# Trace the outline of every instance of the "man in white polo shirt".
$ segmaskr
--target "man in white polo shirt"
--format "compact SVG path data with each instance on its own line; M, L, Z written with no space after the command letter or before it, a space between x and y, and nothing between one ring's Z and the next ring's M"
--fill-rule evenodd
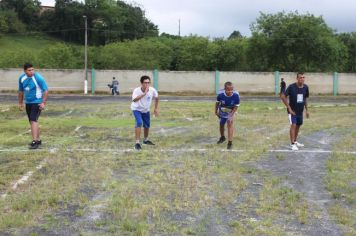
M144 139L143 144L150 145L156 145L149 140L148 139L150 124L150 108L153 98L155 98L154 112L155 116L159 116L159 109L158 104L159 102L158 93L154 87L150 87L151 80L149 76L144 75L140 79L141 87L135 88L133 92L132 97L131 109L135 118L136 123L135 124L135 136L136 140L135 149L140 151L141 147L140 141L141 135L141 128L143 124L144 130Z

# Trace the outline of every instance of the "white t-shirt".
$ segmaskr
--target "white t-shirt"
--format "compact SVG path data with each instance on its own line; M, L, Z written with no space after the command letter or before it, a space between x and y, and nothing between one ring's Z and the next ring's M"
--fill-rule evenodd
M146 95L136 102L132 102L131 105L131 110L136 110L142 112L142 113L146 113L150 111L150 108L152 101L153 98L157 98L158 97L158 93L155 88L151 87L149 87L149 90ZM139 88L134 89L132 96L132 100L137 97L142 95L145 92L142 92L141 87L137 87Z

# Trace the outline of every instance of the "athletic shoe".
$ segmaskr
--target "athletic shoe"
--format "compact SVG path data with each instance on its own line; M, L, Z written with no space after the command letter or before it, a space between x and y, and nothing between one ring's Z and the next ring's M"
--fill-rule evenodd
M227 149L230 149L228 150L232 149L232 142L230 140L227 145Z
M147 141L143 141L143 144L150 145L156 145L154 143L149 140L145 140Z
M39 147L39 143L38 145L37 141L32 141L32 143L31 143L29 148L32 149L37 149Z
M299 150L296 144L294 143L295 144L291 144L291 150L296 151L298 151Z
M142 149L140 143L136 143L135 146L136 151L137 150L141 150Z
M221 144L222 143L226 140L225 136L221 136L217 143L217 144Z
M34 141L39 145L43 144L42 143L42 141L40 140L36 140L38 141ZM32 144L32 142L28 144L31 146Z
M296 141L293 143L299 148L300 147L304 147L304 144L300 143Z

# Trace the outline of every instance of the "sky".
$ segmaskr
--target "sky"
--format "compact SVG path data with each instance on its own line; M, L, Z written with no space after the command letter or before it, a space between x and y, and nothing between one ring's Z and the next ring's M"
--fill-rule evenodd
M234 30L239 31L244 36L251 36L250 25L260 16L260 12L273 14L281 11L290 12L298 11L300 14L309 13L315 16L322 16L328 26L340 33L345 32L356 32L356 0L255 0L125 0L125 2L138 6L145 11L146 17L158 27L160 34L164 32L169 34L178 35L180 22L180 32L181 36L186 36L191 34L213 38L222 37L227 38ZM43 5L54 5L55 0L40 0Z

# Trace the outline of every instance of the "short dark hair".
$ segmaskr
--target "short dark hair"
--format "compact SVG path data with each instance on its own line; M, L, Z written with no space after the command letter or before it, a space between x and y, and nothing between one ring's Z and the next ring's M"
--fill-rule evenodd
M304 72L298 72L297 75L297 79L299 75L304 75Z
M233 85L232 82L228 81L229 82L225 82L224 87L225 88L228 86L232 86Z
M24 70L28 70L26 69L30 68L34 66L30 63L25 63L23 67L24 67Z
M150 77L146 75L144 75L140 78L140 82L143 83L145 79L146 81L148 79L150 81L151 81Z

